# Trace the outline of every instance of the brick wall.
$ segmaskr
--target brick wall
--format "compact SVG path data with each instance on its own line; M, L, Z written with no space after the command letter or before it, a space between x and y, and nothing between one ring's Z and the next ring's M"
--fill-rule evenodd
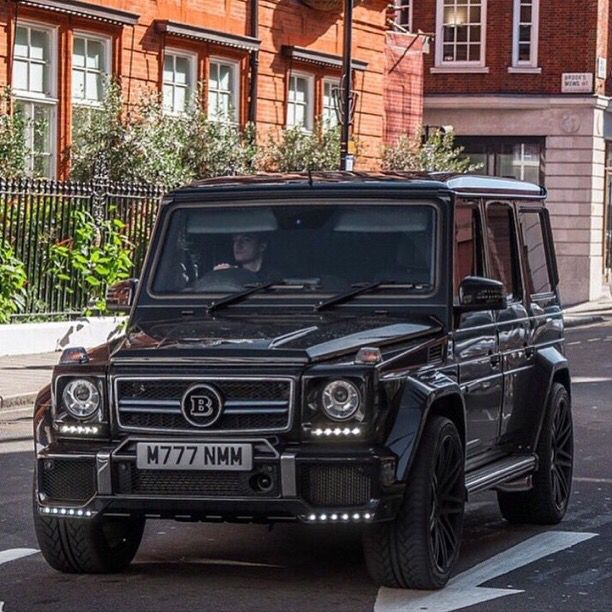
M60 151L70 144L72 32L76 30L105 35L113 39L113 74L120 77L125 98L131 106L145 90L160 90L164 46L194 52L197 56L197 79L205 82L208 72L208 59L212 54L241 61L241 81L240 120L247 121L248 53L229 48L156 33L155 20L168 20L236 35L249 35L249 2L245 0L160 0L156 2L119 0L90 0L90 3L140 14L136 26L117 26L19 5L19 20L29 20L56 27L58 32L58 142ZM306 7L297 0L259 0L259 35L260 40L257 121L262 130L276 129L285 124L287 77L292 67L315 75L315 109L322 109L322 77L339 77L341 71L292 62L281 54L282 45L293 45L339 56L342 52L343 32L341 15L320 12ZM355 87L360 93L355 122L355 137L361 142L359 168L376 168L383 137L384 111L383 94L384 86L387 0L367 0L354 9L354 59L367 62L366 71L356 71ZM409 119L401 124L408 129L419 120L422 93L413 55L395 72L394 79L417 79L405 86L403 105L409 108ZM16 3L10 0L0 6L0 86L9 83L8 51L15 22ZM65 175L68 169L60 162L59 175Z
M512 64L512 48L513 0L487 0L486 49L486 62L489 72L482 74L464 72L454 73L432 74L430 70L435 61L435 45L432 45L432 52L425 57L425 94L479 94L494 93L517 94L557 94L561 92L562 72L595 72L597 54L608 58L610 51L608 47L609 11L608 0L540 0L538 62L542 74L512 74L507 71ZM436 0L418 0L414 2L413 28L436 33ZM603 92L603 83L596 82L597 91Z

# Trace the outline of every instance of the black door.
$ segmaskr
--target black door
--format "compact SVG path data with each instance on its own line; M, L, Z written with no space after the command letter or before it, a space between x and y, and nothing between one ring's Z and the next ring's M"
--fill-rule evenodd
M467 457L472 458L494 447L498 435L501 407L503 378L497 338L495 313L491 309L463 314L457 317L454 334L453 355L458 368L458 378L464 395L467 423ZM454 274L455 296L458 296L458 287L464 276L485 276L485 264L481 210L478 201L457 202L455 213L455 243Z

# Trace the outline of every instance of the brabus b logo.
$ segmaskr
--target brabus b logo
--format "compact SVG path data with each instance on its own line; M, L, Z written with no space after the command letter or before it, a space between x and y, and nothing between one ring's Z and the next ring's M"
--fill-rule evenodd
M182 409L183 415L188 422L197 427L208 427L214 424L218 420L222 413L223 403L221 396L215 388L209 385L193 385L184 395L182 401Z

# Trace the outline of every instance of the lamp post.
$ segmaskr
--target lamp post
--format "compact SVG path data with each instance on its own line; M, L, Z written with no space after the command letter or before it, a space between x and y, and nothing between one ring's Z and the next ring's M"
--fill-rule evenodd
M341 98L340 102L342 106L341 116L344 118L341 124L341 170L352 170L354 161L353 155L349 151L349 144L351 133L352 122L351 103L352 81L352 24L353 0L344 0L344 29L343 52L343 71L341 89Z

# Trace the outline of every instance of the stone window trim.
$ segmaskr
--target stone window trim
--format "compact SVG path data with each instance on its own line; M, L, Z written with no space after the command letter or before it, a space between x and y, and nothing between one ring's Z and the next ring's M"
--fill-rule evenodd
M513 0L513 35L512 58L512 73L519 69L526 69L541 70L538 66L539 19L539 0ZM528 44L530 48L530 56L529 60L520 60L520 44ZM521 41L521 26L530 26L530 37L528 43ZM521 9L528 5L531 9L531 18L529 22L522 21L521 16Z
M290 128L295 127L300 127L300 125L295 123L290 123L290 116L289 109L292 104L295 106L304 106L305 110L305 121L302 129L306 132L310 132L314 129L315 107L315 74L297 70L291 70L288 75L287 99L286 108L286 127ZM292 98L292 88L294 79L303 79L306 83L306 99L304 103L299 102Z
M84 70L85 73L92 72L100 73L107 79L111 77L113 73L112 64L112 38L103 34L93 33L82 30L75 30L72 37L71 72L73 73L75 69L74 62L74 39L81 38L90 41L94 41L102 43L103 47L104 61L104 67L98 70L91 70L86 67ZM102 100L96 100L84 98L79 98L75 97L75 91L71 91L72 104L76 106L98 107L102 105Z
M211 89L211 67L214 65L230 67L231 71L230 88L229 92L231 101L231 115L227 121L222 118L210 116L210 108L208 108L209 115L209 119L213 121L227 122L231 124L238 125L240 121L241 102L240 91L241 61L221 56L211 56L208 58L207 87L206 91L207 95L207 104L209 104ZM217 89L218 93L227 93L222 90Z
M163 113L172 116L179 116L185 113L187 106L193 97L196 91L198 58L197 53L173 47L166 47L163 52L161 71L162 75L161 79L163 108ZM177 83L175 77L175 66L176 58L182 58L187 60L188 64L188 75L189 81L184 87ZM175 108L174 91L178 88L186 89L185 104L185 108L181 109ZM173 57L173 76L172 80L166 80L165 73L165 65L167 57ZM168 105L164 97L164 87L171 87L173 94L173 99L171 105Z
M44 109L43 113L48 113L49 121L45 150L37 153L30 147L27 162L28 172L33 173L36 157L48 157L48 172L46 178L55 178L57 170L57 145L58 93L58 27L34 21L20 19L16 24L15 37L18 28L25 28L28 32L28 48L31 43L31 31L43 32L47 35L48 47L48 58L31 62L30 53L28 49L28 57L18 55L16 48L12 60L12 72L11 79L16 105L21 104L27 117L30 121L26 136L26 141L33 146L35 127L32 122L36 113L36 108ZM40 92L14 87L16 64L21 58L27 62L28 70L27 82L31 79L30 64L35 63L43 65L43 85L45 81L44 71L47 70L46 79L48 86L46 91Z
M465 6L469 11L469 8L480 8L480 35L479 44L480 52L478 60L444 60L444 12L446 0L436 0L436 25L435 48L435 66L429 70L432 73L441 73L450 68L454 72L488 72L486 65L486 42L487 8L488 0L455 0L456 6ZM456 42L451 43L456 46Z

